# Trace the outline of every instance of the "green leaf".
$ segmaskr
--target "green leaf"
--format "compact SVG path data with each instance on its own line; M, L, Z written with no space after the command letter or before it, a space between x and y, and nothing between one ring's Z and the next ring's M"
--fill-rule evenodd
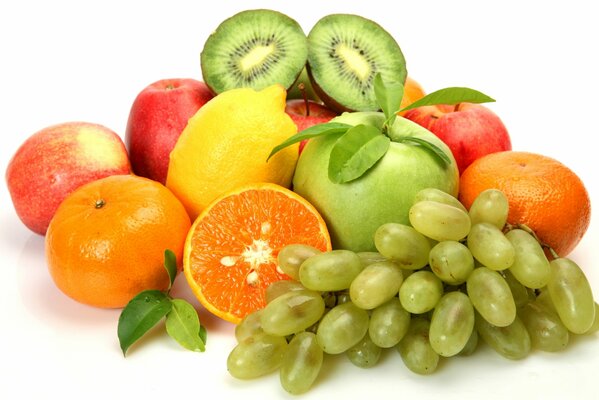
M177 273L177 268L176 257L173 251L166 249L164 255L164 266L168 274L170 281L168 289L170 291L176 277Z
M494 102L495 100L483 93L476 90L464 87L450 87L448 88L441 89L427 95L413 103L401 109L400 111L404 111L424 106L444 104L451 105L458 104L463 102L474 103L481 103Z
M199 334L200 338L204 344L204 346L207 342L207 331L204 325L201 325L200 328Z
M376 73L374 80L374 90L376 99L378 104L386 118L386 125L392 125L400 108L401 103L404 93L404 86L399 82L392 81L390 82L384 82L380 73Z
M159 322L172 308L171 302L168 296L163 292L156 290L146 290L135 296L123 309L119 318L117 331L120 345L125 357L128 348Z
M315 137L338 133L346 132L352 126L347 124L335 122L329 122L327 123L314 125L290 137L280 144L274 147L267 159L267 161L275 154L282 149L305 139L310 139Z
M328 175L330 180L335 183L343 183L351 181L360 177L378 161L388 150L390 143L390 139L375 127L360 124L350 129L336 141L331 151L328 169Z
M192 305L186 301L181 299L171 299L172 307L171 311L167 314L166 321L166 327L167 333L183 347L189 350L202 352L205 351L205 339L206 331L202 332L200 322L196 311Z
M404 136L399 138L394 142L403 143L407 142L419 146L421 146L432 154L438 159L446 166L451 165L451 160L444 151L434 144L430 142L420 138L409 136Z

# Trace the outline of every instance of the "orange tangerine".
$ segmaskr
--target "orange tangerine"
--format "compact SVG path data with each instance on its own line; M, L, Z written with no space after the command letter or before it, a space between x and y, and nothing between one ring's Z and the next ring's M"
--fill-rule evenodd
M265 290L272 282L290 278L278 268L277 256L281 248L290 244L307 244L324 251L331 250L330 236L324 221L316 209L304 199L290 190L273 183L256 183L239 187L218 198L205 208L192 225L186 240L183 262L185 275L194 294L205 308L222 319L237 323L246 315L265 306Z
M487 155L473 162L463 173L460 179L460 188L459 199L468 209L478 194L487 189L494 188L503 191L509 202L508 224L525 224L535 232L539 238L562 257L570 253L579 242L589 226L591 208L589 195L581 179L569 168L555 159L543 155L527 152L506 151Z
M163 264L165 249L174 251L178 261L182 259L183 247L191 222L183 205L165 186L152 180L131 175L115 175L91 182L78 188L61 203L49 225L45 240L46 256L50 273L57 287L74 300L97 307L114 308L124 307L139 292L150 289L164 290L168 287L169 279Z

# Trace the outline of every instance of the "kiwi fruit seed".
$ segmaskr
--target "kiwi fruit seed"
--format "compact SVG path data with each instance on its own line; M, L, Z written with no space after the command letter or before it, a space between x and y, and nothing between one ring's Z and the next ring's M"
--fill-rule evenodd
M291 18L277 11L263 9L241 11L222 22L208 38L201 53L201 65L203 78L206 84L217 94L230 89L242 87L249 87L259 90L274 84L280 84L287 89L294 83L305 66L308 52L306 35L299 24Z
M317 22L308 34L308 63L307 67L312 84L318 96L328 107L338 112L349 111L375 111L379 110L374 91L374 76L379 72L384 81L395 81L404 83L407 75L404 56L399 46L393 37L378 24L364 17L348 14L332 14L324 17Z

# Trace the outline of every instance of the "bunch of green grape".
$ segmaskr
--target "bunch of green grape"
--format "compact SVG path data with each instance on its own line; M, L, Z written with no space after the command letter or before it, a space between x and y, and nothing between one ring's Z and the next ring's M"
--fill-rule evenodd
M581 269L571 259L555 257L550 261L535 234L525 227L514 227L507 224L508 202L503 192L494 189L481 192L468 212L457 199L437 189L425 189L417 194L409 213L410 226L394 223L383 224L375 233L374 240L377 252L358 253L340 249L324 252L305 245L288 245L278 253L279 268L292 279L273 283L266 291L267 306L249 315L236 328L237 345L228 356L227 367L232 376L243 379L255 378L278 370L282 387L290 393L299 394L308 391L318 377L325 355L345 353L352 363L363 368L375 366L384 350L395 348L408 368L415 373L429 374L435 371L441 359L471 354L482 340L501 355L510 359L523 359L533 348L553 352L566 348L570 334L592 333L599 330L599 306L595 303L589 283Z

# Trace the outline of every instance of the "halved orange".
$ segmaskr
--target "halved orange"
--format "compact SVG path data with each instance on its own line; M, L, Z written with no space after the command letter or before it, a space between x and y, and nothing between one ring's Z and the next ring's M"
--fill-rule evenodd
M202 211L193 224L186 239L183 264L186 278L194 294L207 310L225 320L238 324L246 315L265 306L265 290L273 281L291 279L278 268L277 256L281 248L289 244L307 244L324 251L331 250L330 237L324 220L315 208L306 200L290 190L272 183L257 183L242 186L218 198Z

